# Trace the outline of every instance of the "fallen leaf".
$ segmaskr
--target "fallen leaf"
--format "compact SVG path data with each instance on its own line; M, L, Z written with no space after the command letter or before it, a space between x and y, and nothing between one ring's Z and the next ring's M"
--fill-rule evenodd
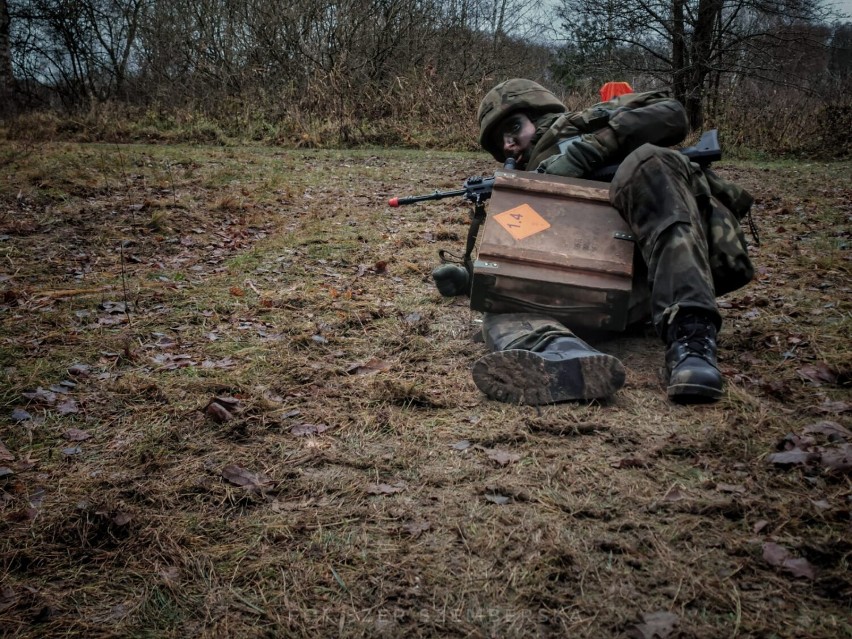
M659 611L655 612L642 614L643 623L637 624L628 631L627 635L632 639L667 639L674 633L679 621L678 615L665 611Z
M826 436L830 441L839 440L852 439L852 433L847 429L838 423L833 421L820 421L805 427L803 432L807 434L820 434Z
M106 301L99 305L100 309L105 311L110 314L125 314L128 310L128 306L123 302L118 302Z
M204 409L204 413L213 420L219 423L224 423L234 418L233 415L223 406L215 401L211 401Z
M23 397L37 403L51 406L56 403L57 398L55 393L46 390L38 386L37 391L21 393Z
M821 362L814 365L807 365L800 368L796 371L802 379L809 381L816 386L821 386L824 384L836 384L838 376L837 371L824 362Z
M290 430L290 434L296 436L304 436L320 434L330 429L331 426L324 424L301 423L293 426Z
M62 449L62 453L67 456L73 456L81 454L83 450L78 446L73 447L67 447Z
M346 374L353 375L371 375L385 371L390 370L391 366L388 362L377 358L373 358L365 362L351 364L346 370Z
M753 529L753 533L757 534L761 533L770 523L766 520L759 520L754 524Z
M0 478L13 475L14 471L10 468L5 466L0 466Z
M67 398L56 407L58 413L61 415L75 414L79 412L79 409L76 401L72 398Z
M852 403L838 400L838 401L825 400L823 403L816 407L817 412L838 414L848 412L852 409Z
M223 406L229 410L233 412L238 410L241 403L239 399L234 397L228 396L215 396L213 401Z
M221 472L221 476L230 483L251 491L259 491L272 482L262 474L255 473L236 465L227 465Z
M376 484L368 486L366 490L369 494L379 495L386 494L392 494L401 492L405 490L406 486L405 482L398 482L393 485L391 485L384 483Z
M673 488L664 495L663 500L669 502L674 502L684 500L687 496L681 490L677 488Z
M763 559L772 566L779 568L789 573L795 577L803 577L809 579L815 579L815 571L813 567L806 559L793 557L789 550L783 546L773 542L768 542L763 545L762 549Z
M459 451L464 451L471 447L471 442L467 440L462 440L450 446L452 448Z
M521 455L498 449L483 449L489 459L494 460L499 466L504 466L517 461L521 459Z
M75 441L79 442L87 440L92 437L87 431L81 430L74 428L66 430L63 434L63 438L69 441Z
M820 454L798 449L794 449L768 455L767 460L771 463L780 466L804 465L818 458Z
M511 502L511 498L500 494L488 493L484 495L486 500L497 505L506 505Z
M71 365L68 370L69 375L76 377L84 378L89 376L91 371L90 367L85 364L78 364Z
M245 292L242 288L235 286L229 287L229 291L232 296L239 297L243 297L245 296Z
M18 408L12 410L11 417L12 421L18 423L32 420L32 415L25 410Z
M383 260L380 260L375 263L374 268L376 273L379 274L385 273L387 270L387 262Z
M852 444L845 443L837 448L829 449L825 449L820 456L820 464L829 470L845 473L852 471Z
M0 461L14 461L15 457L7 448L1 440L0 442Z

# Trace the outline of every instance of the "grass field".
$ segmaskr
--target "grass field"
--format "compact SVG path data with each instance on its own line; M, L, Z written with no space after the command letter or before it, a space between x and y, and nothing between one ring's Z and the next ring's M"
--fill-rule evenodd
M462 251L469 213L460 199L391 210L387 197L457 188L466 177L494 170L484 155L390 151L298 151L240 147L7 144L0 153L0 635L11 637L399 637L852 637L852 474L852 391L852 163L724 162L718 171L752 191L762 243L753 250L758 276L748 287L724 298L720 362L728 383L719 404L684 408L667 403L660 373L664 345L641 329L597 343L625 363L628 383L611 402L531 408L489 402L473 385L468 369L485 351L465 299L440 299L429 277L440 247Z

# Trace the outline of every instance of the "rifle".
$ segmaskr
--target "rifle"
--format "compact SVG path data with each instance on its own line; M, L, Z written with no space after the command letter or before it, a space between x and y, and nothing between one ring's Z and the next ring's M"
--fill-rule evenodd
M462 196L466 200L472 202L476 207L483 206L485 201L491 196L495 178L491 177L474 176L465 180L461 189L450 191L437 191L427 195L403 197L403 198L396 197L389 199L388 206L395 207L412 204L423 201L439 200L444 198ZM504 170L511 170L515 168L516 162L514 158L509 158L504 165Z

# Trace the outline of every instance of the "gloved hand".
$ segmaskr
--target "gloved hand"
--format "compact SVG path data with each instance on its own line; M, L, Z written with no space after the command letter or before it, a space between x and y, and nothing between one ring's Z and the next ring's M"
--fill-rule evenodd
M433 270L432 276L438 290L443 297L451 297L469 294L470 288L470 281L469 274L466 268L456 264L443 264Z

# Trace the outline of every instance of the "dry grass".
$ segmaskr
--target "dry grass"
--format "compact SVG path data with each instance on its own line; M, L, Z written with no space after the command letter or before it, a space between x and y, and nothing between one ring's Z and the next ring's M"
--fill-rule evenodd
M785 435L826 418L850 426L850 164L729 164L721 170L753 190L764 242L755 255L761 274L751 286L725 300L722 362L729 390L717 406L677 407L666 402L659 377L663 346L640 331L600 344L624 360L629 383L611 403L528 408L489 402L478 393L467 372L484 347L472 340L477 318L459 301L440 300L428 277L444 238L465 233L463 204L451 201L396 211L383 205L388 196L456 187L466 176L493 169L483 156L445 153L281 151L245 148L46 145L3 149L0 221L0 392L7 473L0 480L0 629L14 637L489 636L625 637L648 612L675 612L681 637L850 637L850 475L773 468L765 458ZM794 578L763 560L762 545L773 540L811 563L815 579ZM67 380L77 383L55 398L23 395ZM817 386L801 372L819 363L832 373ZM223 479L225 467L244 468L248 489ZM503 467L488 455L493 448L520 456ZM12 410L25 409L33 419L16 422ZM207 408L215 396L231 416ZM323 429L323 433L296 437L293 429ZM71 428L92 436L77 442Z

